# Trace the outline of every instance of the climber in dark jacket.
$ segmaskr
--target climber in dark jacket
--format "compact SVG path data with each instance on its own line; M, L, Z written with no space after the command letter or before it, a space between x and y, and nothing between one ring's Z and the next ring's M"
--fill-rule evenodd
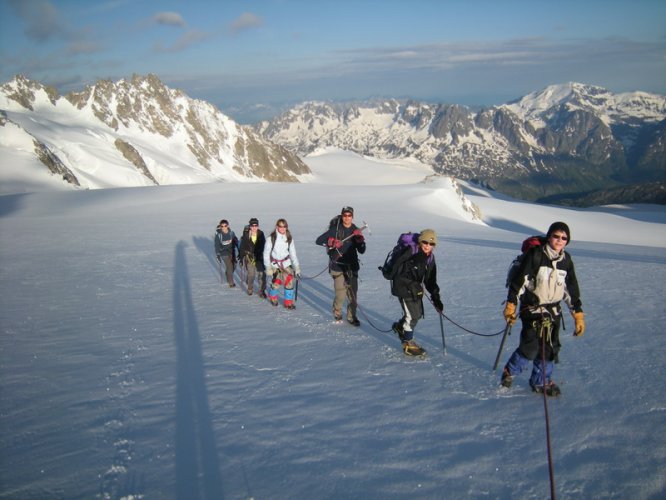
M248 295L252 295L254 290L255 276L259 282L259 294L260 298L266 298L265 287L266 289L266 274L263 259L263 255L266 239L263 231L259 229L259 219L252 217L243 232L240 242L239 255L238 259L241 266L246 269L247 274L246 278L247 290Z
M238 243L235 233L230 229L228 221L223 218L218 225L215 236L214 244L216 259L220 265L224 260L226 278L230 288L236 287L233 278L233 274L235 266L235 259Z
M433 251L437 241L436 233L430 229L425 229L418 236L418 251L413 253L412 248L408 247L398 256L393 265L395 272L391 284L392 295L398 297L402 308L403 316L400 320L394 323L392 327L401 340L404 353L408 355L425 355L425 350L413 340L413 333L418 320L424 316L423 297L423 286L429 293L434 306L438 313L442 313L443 307L437 282L437 271Z
M550 227L547 233L545 244L531 248L525 255L518 271L510 282L506 305L503 314L507 322L511 325L515 324L518 299L520 299L519 314L522 324L519 346L509 359L502 373L501 386L510 387L514 376L520 373L533 361L533 367L530 384L534 392L545 393L549 396L557 396L561 394L561 390L552 380L553 365L560 349L559 334L562 315L560 301L565 301L575 321L574 336L582 336L585 330L584 316L578 283L573 262L569 253L563 249L571 241L569 226L563 222L555 222Z
M353 326L361 325L356 315L357 307L359 261L358 254L365 254L366 246L362 230L353 223L354 209L347 206L342 209L340 215L333 218L329 224L329 229L318 237L315 242L317 245L326 246L329 258L329 273L333 279L335 295L332 310L335 322L342 322L342 309L346 297L347 303L346 319Z

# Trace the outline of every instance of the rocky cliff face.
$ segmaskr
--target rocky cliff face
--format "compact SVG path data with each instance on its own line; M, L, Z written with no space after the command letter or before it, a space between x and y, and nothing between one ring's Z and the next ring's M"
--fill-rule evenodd
M135 185L174 184L185 182L208 182L217 180L298 182L297 176L310 172L308 167L294 154L262 137L250 128L239 126L209 103L192 99L180 91L167 87L154 75L142 76L134 75L131 80L101 81L80 91L59 97L56 91L20 76L0 87L0 109L4 109L7 119L21 127L41 145L35 155L43 163L45 158L69 172L67 179L79 179L83 187L104 187ZM96 181L100 159L105 163L104 179ZM100 154L93 160L95 149Z
M664 168L664 120L666 116L666 97L641 92L615 95L602 88L571 83L552 86L511 103L475 112L463 106L452 104L434 104L411 101L387 100L356 103L336 103L312 102L297 106L273 120L260 123L254 128L265 137L300 155L305 155L321 147L333 146L363 154L387 158L414 157L433 166L435 171L464 179L474 180L516 196L533 199L560 193L573 193L618 186L634 180L638 174L643 182L666 180Z

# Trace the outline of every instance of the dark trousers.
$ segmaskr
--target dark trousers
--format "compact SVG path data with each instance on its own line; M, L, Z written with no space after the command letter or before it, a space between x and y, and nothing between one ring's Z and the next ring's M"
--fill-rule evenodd
M419 319L423 317L424 313L423 303L421 298L416 299L404 298L398 298L403 312L403 316L399 321L404 333L401 337L403 341L413 340L413 332L417 324Z
M243 261L247 272L246 282L247 286L248 292L252 292L254 287L255 278L257 278L259 282L259 288L260 292L265 292L266 284L266 274L264 270L263 264L245 257Z

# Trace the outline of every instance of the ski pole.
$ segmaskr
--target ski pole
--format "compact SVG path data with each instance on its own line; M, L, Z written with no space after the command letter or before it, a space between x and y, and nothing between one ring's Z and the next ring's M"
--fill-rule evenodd
M294 302L296 302L298 298L298 289L299 281L300 281L298 277L296 279L295 287Z
M510 335L511 330L512 326L509 322L507 322L502 338L498 352L493 366L493 370L496 370L501 356L506 339L507 335Z

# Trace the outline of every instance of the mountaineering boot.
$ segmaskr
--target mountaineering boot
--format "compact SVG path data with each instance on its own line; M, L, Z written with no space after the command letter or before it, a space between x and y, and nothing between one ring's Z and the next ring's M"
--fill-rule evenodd
M230 288L235 288L236 285L234 284L236 283L230 282L229 285Z
M266 297L267 297L265 292L263 291L261 291L259 295L260 298L262 299L266 299Z
M546 384L545 391L546 396L552 397L556 397L561 395L561 391L559 387L552 381ZM544 394L544 387L541 385L533 385L532 388L533 391L538 394Z
M339 323L343 322L342 321L342 316L341 311L335 310L333 310L334 322Z
M286 304L284 305L285 309L292 310L294 310L296 308L295 304L291 303L290 304Z
M392 329L399 337L401 341L404 341L404 330L400 323L395 321L392 325Z
M277 307L278 305L278 299L276 298L271 298L270 301L271 305Z
M406 355L411 356L423 356L426 352L422 347L412 340L407 341L403 341L402 344L403 351Z
M358 327L360 326L360 322L356 317L352 317L347 319L348 323L352 325L353 326Z
M248 288L247 293L247 294L251 296L253 294L253 290L250 288Z
M501 386L506 388L510 388L512 384L513 378L510 374L507 368L505 367L502 373L501 382Z

